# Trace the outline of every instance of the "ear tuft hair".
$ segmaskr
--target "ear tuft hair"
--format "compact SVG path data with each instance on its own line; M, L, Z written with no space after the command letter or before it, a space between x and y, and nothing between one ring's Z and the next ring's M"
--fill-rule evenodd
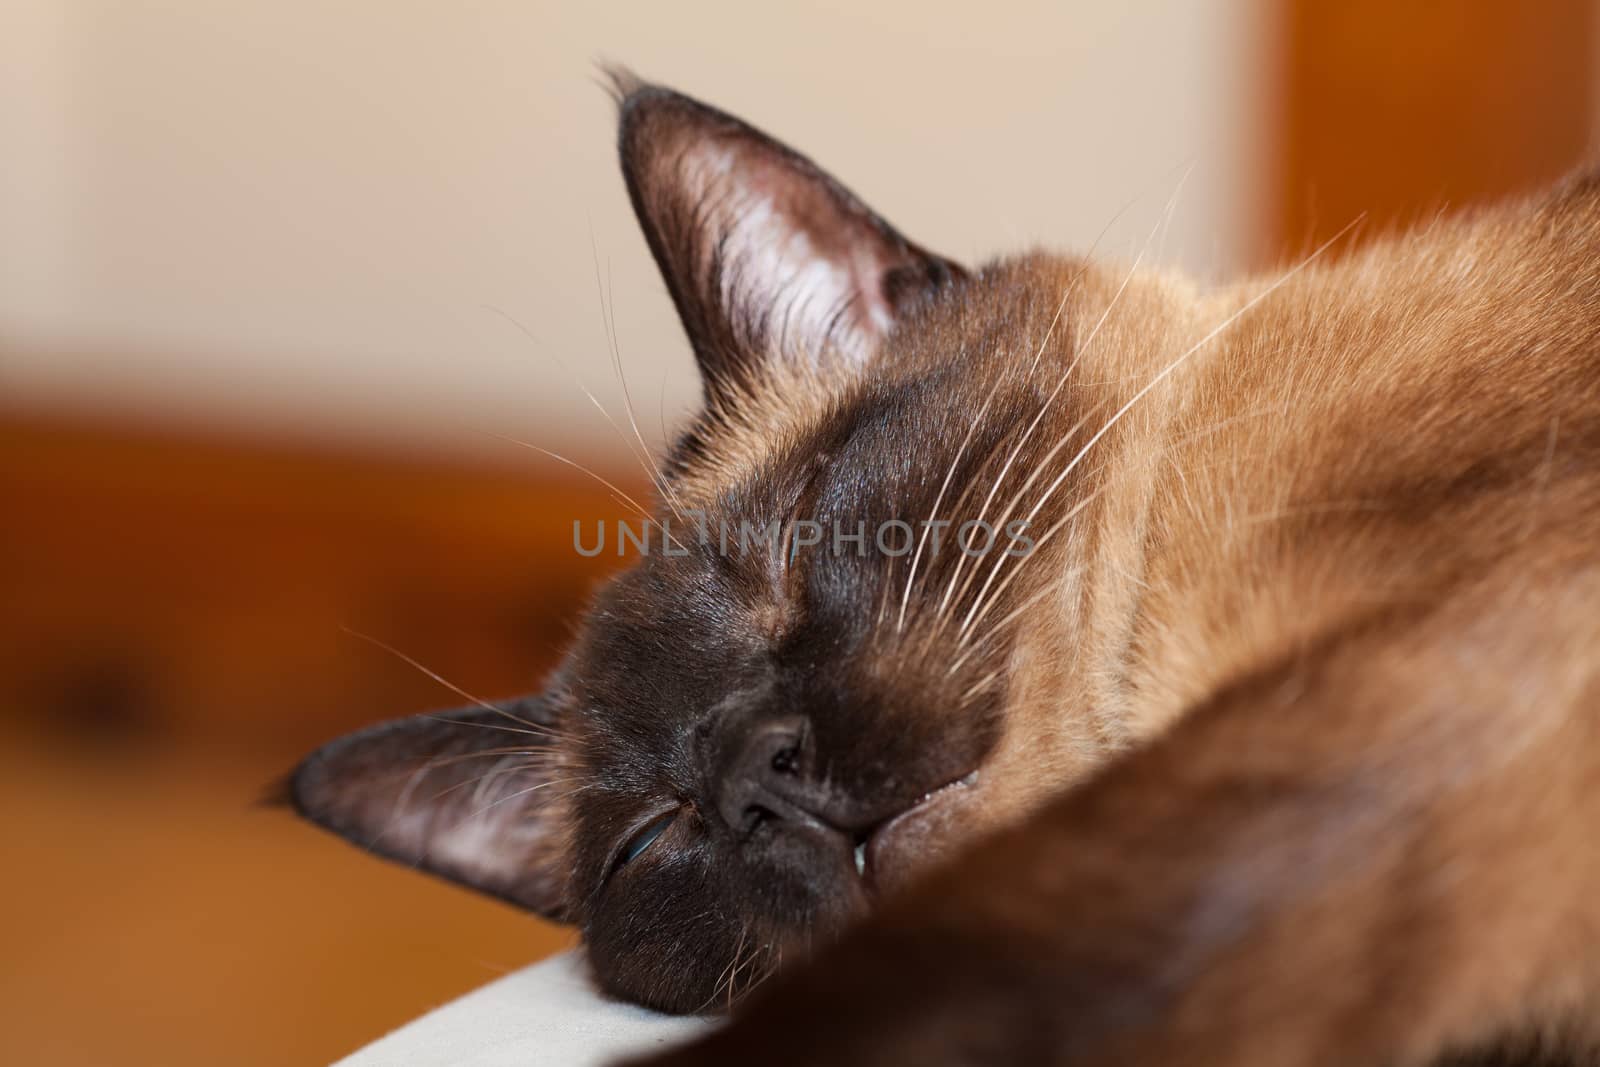
M601 60L597 65L600 71L603 86L620 108L629 97L641 90L648 88L650 84L625 65Z

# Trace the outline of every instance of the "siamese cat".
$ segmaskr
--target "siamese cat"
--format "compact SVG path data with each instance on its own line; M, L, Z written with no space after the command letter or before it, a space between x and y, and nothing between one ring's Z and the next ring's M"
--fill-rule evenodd
M616 80L625 186L704 374L704 406L664 457L659 507L666 545L599 589L565 661L540 695L388 723L330 743L299 766L289 788L301 813L357 844L580 928L597 983L610 994L672 1013L735 1009L728 1024L658 1062L691 1064L1410 1065L1479 1057L1585 1058L1600 1044L1600 178L1578 178L1552 191L1209 292L1168 274L1040 252L967 269L911 241L808 159L722 111L622 74ZM752 552L728 541L741 525L783 534ZM974 553L979 528L1018 533Z

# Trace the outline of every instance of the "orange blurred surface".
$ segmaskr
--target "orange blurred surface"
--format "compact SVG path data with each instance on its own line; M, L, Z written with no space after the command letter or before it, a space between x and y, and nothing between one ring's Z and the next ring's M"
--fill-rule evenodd
M357 630L393 646L474 695L505 696L538 686L588 588L612 561L582 559L571 547L571 521L619 514L609 492L515 453L502 468L12 416L0 431L0 835L7 841L4 908L0 910L0 1058L9 1063L283 1064L328 1062L434 1005L570 943L569 932L364 854L258 800L266 787L320 741L369 721L467 701L425 673L350 633Z
M1270 99L1276 133L1270 162L1274 198L1269 259L1304 254L1360 216L1365 237L1412 225L1432 214L1536 188L1562 176L1587 156L1593 135L1593 54L1596 38L1596 9L1589 0L1542 0L1536 3L1395 3L1390 0L1287 0L1281 7L1276 61L1280 91Z
M570 933L433 879L382 863L298 822L287 811L253 806L264 778L283 767L274 760L185 748L129 762L56 760L9 744L0 759L0 833L7 842L7 899L0 928L5 949L0 988L5 1009L4 1060L14 1064L274 1065L327 1063L436 1004L571 943Z

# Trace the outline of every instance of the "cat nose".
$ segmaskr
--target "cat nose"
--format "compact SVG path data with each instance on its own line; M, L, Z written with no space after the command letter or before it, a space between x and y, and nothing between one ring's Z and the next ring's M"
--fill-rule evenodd
M820 814L819 790L806 780L806 765L809 761L807 724L803 718L792 717L737 726L723 740L725 757L721 771L718 808L726 824L737 833L746 834L763 820L770 819L832 829Z

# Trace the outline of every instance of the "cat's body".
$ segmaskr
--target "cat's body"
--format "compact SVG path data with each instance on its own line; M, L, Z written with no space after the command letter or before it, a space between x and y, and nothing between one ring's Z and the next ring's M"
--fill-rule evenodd
M1087 580L1053 612L1036 610L1016 638L1025 657L1046 664L1037 683L1042 720L1061 707L1096 708L1097 750L1154 734L1229 682L1321 642L1385 609L1433 604L1498 572L1514 588L1559 537L1592 547L1600 499L1600 185L1576 184L1544 197L1430 225L1347 256L1205 296L1137 275L1119 300L1146 300L1142 310L1107 313L1128 273L1115 265L1092 267L1065 315L1078 324L1133 315L1127 334L1089 345L1073 375L1084 395L1073 408L1113 413L1170 367L1167 380L1141 397L1094 451L1099 469L1076 492L1103 494L1084 510L1070 565L1086 568ZM1029 279L1035 303L1047 303L1073 265L1047 260L1006 267Z
M560 675L539 701L390 726L329 746L296 776L296 800L311 816L373 847L582 925L603 985L676 1011L732 1000L798 954L731 1025L682 1055L684 1063L1414 1063L1533 1036L1575 1053L1600 1041L1600 183L1582 182L1217 293L1121 266L1035 255L967 272L910 244L812 166L733 120L673 94L624 81L622 147L630 192L707 375L708 409L670 456L662 513L775 520L1025 520L1035 546L1025 555L916 551L734 557L722 545L646 561L604 591Z

